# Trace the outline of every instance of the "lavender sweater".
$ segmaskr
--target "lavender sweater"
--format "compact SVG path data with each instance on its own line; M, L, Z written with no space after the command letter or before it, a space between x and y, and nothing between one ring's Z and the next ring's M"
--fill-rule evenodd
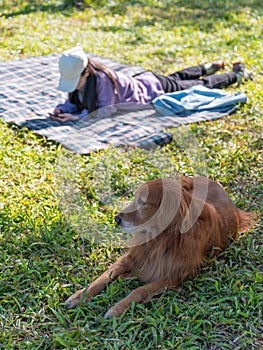
M97 96L97 118L102 118L109 117L119 109L124 110L129 110L136 108L136 104L140 109L142 105L147 106L157 97L165 93L158 79L150 72L144 72L136 76L127 76L120 72L114 72L118 89L118 94L117 94L111 81L107 75L103 71L98 71L97 74L96 88ZM80 119L86 117L89 112L85 109L80 113L75 105L66 100L64 104L59 104L57 107L61 109L62 113L71 113L77 115ZM83 96L84 90L79 90L79 97L82 102Z

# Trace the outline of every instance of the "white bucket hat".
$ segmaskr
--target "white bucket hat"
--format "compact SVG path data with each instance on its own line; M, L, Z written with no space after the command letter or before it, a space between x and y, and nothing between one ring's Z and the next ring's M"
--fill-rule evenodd
M81 47L75 47L65 51L62 55L59 61L60 78L58 88L60 90L68 93L73 92L76 88L78 84L81 74L87 66L88 60L87 56Z

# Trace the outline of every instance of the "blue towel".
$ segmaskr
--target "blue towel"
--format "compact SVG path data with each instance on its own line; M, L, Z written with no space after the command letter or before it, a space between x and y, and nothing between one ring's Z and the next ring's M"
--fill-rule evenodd
M155 108L160 114L165 116L170 115L175 115L181 117L186 117L195 113L207 111L208 112L229 113L235 109L241 103L246 103L247 99L246 94L239 92L232 94L220 89L210 89L201 85L197 85L189 89L162 95L153 100L153 104Z

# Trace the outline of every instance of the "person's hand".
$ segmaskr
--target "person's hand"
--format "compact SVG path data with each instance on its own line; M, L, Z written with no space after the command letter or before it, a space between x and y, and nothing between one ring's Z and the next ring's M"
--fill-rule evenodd
M68 113L58 113L58 114L50 116L50 118L54 120L59 122L63 122L79 120L79 117L75 115Z
M53 112L53 115L57 115L62 113L62 110L60 108L56 107Z

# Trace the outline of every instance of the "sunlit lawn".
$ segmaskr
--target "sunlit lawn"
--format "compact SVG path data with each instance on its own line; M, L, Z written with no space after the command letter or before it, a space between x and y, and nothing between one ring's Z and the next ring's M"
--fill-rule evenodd
M187 152L192 145L184 145L186 149L178 147L178 138L168 146L151 153L134 149L111 149L87 156L73 156L74 163L68 162L69 167L75 164L83 171L76 174L71 185L73 190L81 187L86 199L87 227L71 225L70 213L58 205L61 188L58 162L63 156L60 145L43 139L30 131L0 123L1 148L0 189L0 349L7 349L243 349L263 349L263 324L262 320L263 296L263 272L262 219L260 215L256 227L236 242L215 261L211 262L194 278L187 281L175 292L167 292L144 305L133 305L120 319L104 320L103 315L108 308L139 285L139 281L117 281L86 305L70 311L65 310L63 302L72 292L93 280L123 252L117 239L113 217L122 202L132 197L132 191L138 183L151 178L170 175L172 170L188 175L196 174L197 165ZM218 121L194 124L186 128L173 130L178 135L188 133L197 143L199 152L204 157L206 175L221 182L237 206L260 214L263 210L262 113L263 80L262 75L262 1L217 1L195 0L183 1L155 0L87 2L78 9L55 0L42 2L3 1L0 6L0 60L9 60L60 52L80 43L86 51L107 57L123 63L137 64L151 70L166 73L186 66L219 58L225 59L228 71L233 61L242 58L255 75L255 80L237 88L248 95L248 103L233 114ZM94 241L100 233L103 240ZM234 85L229 91L238 91Z

